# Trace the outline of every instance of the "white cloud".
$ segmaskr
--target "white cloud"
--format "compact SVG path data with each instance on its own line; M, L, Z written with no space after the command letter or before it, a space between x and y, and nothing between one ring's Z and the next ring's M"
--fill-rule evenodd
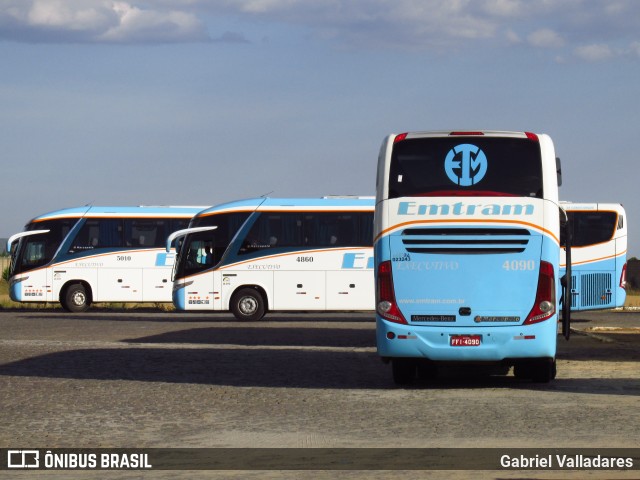
M113 8L120 20L118 24L106 31L97 38L100 40L121 42L140 41L166 41L191 41L204 40L206 37L203 25L194 15L178 11L163 12L150 10L143 10L124 2L113 2Z
M204 20L211 17L217 24L230 18L235 28L245 22L250 30L256 27L256 21L276 27L289 26L306 31L309 35L343 48L374 49L393 49L449 52L485 47L521 48L528 46L551 50L548 55L579 58L586 60L600 59L619 54L602 46L609 45L629 45L624 55L631 59L640 29L640 0L615 0L595 2L586 0L247 0L0 0L0 39L36 42L179 42L192 41L247 42L245 35L224 27L210 38Z
M529 35L528 35L527 39L530 45L541 48L558 48L563 46L565 42L561 36L556 32L552 30L547 28L537 30Z
M208 38L204 24L194 14L173 10L158 10L138 8L129 2L110 0L0 0L0 38L37 42L157 42L202 41Z
M505 36L507 40L510 44L518 44L522 42L522 40L518 34L514 31L511 29L509 29L505 32Z
M614 56L614 53L608 45L602 44L592 44L590 45L580 46L575 49L575 54L580 58L587 61L592 62L596 62L605 60L609 59Z
M29 9L24 11L25 19L28 25L56 28L66 28L81 31L94 31L116 22L117 18L112 9L110 9L108 3L103 1L97 2L81 2L54 0L34 0ZM23 6L28 6L28 2L23 2Z
M520 15L527 6L523 4L521 0L486 0L484 3L484 8L489 14L503 17Z

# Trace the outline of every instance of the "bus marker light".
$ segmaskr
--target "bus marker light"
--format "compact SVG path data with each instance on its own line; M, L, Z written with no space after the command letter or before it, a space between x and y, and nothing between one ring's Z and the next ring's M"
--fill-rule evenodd
M539 141L539 137L534 133L529 132L525 132L526 137L530 140L535 141Z
M453 131L455 132L450 132L449 136L484 136L484 133L480 131Z
M623 266L621 275L620 280L619 286L624 289L626 289L626 284L627 286L626 278L627 264L626 262Z

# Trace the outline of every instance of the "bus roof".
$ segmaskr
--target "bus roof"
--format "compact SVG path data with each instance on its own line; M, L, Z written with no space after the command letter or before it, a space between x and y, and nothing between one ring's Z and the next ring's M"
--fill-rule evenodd
M309 198L276 198L264 197L239 200L216 205L199 212L197 216L207 216L227 211L272 210L282 210L284 211L308 209L318 210L329 209L339 209L346 208L365 211L373 211L375 204L375 197L361 196L325 196L327 197Z
M38 222L47 220L67 218L98 217L106 218L111 217L175 217L190 218L207 207L201 206L123 206L118 207L114 206L83 206L57 210L40 215L32 219L29 223Z
M461 137L472 136L499 137L527 138L534 139L538 135L527 132L490 130L440 130L436 131L418 131L408 132L401 134L403 138L419 138L432 137L463 136Z
M561 201L560 206L566 210L573 211L609 211L624 212L624 208L622 204L618 203L581 202Z

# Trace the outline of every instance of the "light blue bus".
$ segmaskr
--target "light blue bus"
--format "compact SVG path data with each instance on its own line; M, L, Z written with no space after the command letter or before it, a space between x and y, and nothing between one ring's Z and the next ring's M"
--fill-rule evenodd
M561 206L567 213L571 238L571 311L608 309L621 307L625 304L626 292L627 217L624 208L620 203L561 202ZM566 268L565 235L561 234L561 245L564 247L561 252L560 269L563 276Z
M556 376L556 347L562 285L560 279L560 210L558 196L560 168L550 136L521 132L483 131L407 133L385 137L378 160L374 242L376 290L377 348L382 359L391 362L394 381L398 384L412 383L417 376L431 378L441 363L457 362L494 364L514 368L515 376L546 383ZM563 329L568 336L568 314Z

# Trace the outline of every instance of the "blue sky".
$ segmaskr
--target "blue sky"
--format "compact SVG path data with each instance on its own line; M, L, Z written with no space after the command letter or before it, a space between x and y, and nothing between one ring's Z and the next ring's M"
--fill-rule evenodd
M40 213L83 204L173 204L206 205L273 192L272 196L319 196L329 194L374 195L375 164L382 137L392 132L438 129L500 129L549 133L564 164L563 200L624 203L629 217L629 256L640 256L639 179L635 143L640 125L640 2L629 0L219 0L0 0L0 143L1 147L0 238L20 231L27 220Z

